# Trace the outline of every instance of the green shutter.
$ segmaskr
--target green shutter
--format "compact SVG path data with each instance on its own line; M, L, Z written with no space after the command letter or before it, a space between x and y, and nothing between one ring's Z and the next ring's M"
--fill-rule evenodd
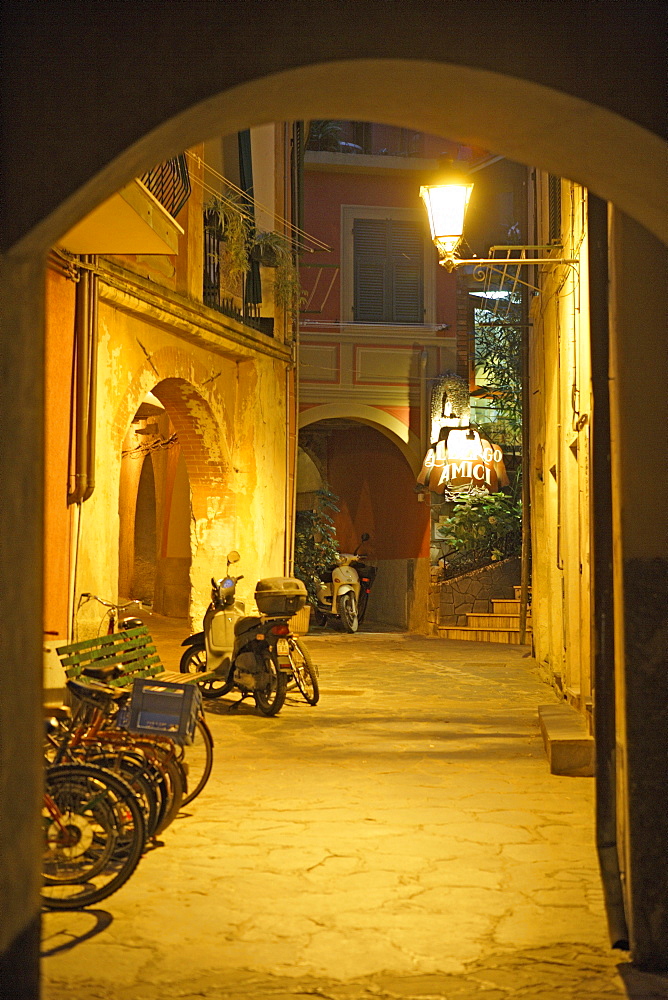
M422 230L418 224L388 219L355 219L353 226L354 266L354 318L355 322L422 324L424 317L424 300L423 279L424 245Z
M421 228L415 223L392 221L391 226L392 278L393 301L392 306L393 323L421 324L424 319L424 292L423 287L424 241Z

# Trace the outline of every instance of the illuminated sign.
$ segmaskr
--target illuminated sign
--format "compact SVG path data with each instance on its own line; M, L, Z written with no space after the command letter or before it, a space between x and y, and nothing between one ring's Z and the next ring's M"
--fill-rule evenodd
M441 440L427 452L417 481L431 491L454 499L496 492L508 483L502 450L475 431L460 428L450 430L446 440Z
M468 386L460 376L450 372L436 380L432 391L431 426L432 443L426 455L417 482L432 492L443 495L447 499L456 499L496 492L509 482L506 472L501 448L480 435L469 423L470 410Z

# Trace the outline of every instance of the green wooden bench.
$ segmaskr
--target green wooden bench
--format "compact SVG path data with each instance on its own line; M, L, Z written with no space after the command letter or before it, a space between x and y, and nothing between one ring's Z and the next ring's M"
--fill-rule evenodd
M92 668L100 676L106 667L113 666L123 671L116 677L103 681L110 686L129 687L136 679L151 678L170 683L190 684L217 676L215 671L190 674L165 670L146 625L58 647L56 649L67 678L85 681L89 678L83 672L85 668Z

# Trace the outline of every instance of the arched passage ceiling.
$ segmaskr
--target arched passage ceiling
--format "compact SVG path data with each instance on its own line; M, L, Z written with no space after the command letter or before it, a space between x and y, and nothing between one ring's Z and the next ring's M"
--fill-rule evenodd
M93 207L151 164L204 138L273 120L319 117L345 117L404 125L477 145L584 183L668 242L666 144L658 134L663 127L665 88L660 5L650 2L523 4L405 1L400 5L364 0L354 4L250 0L246 4L178 3L156 22L156 6L119 4L77 7L76 18L63 5L9 5L4 94L12 112L5 125L4 245L28 252L46 247Z

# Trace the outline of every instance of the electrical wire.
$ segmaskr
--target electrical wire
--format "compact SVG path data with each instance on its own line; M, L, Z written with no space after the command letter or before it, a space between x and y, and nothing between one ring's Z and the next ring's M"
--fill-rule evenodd
M295 225L289 220L275 212L252 197L206 162L200 156L187 149L186 156L198 166L212 175L238 197L251 206L253 210L258 209L270 216L301 242L305 239L312 244L312 248L303 248L310 252L321 250L331 252L332 248L327 244ZM254 211L245 210L237 201L226 196L221 192L197 176L191 176L191 180L200 185L207 193L219 198L230 207L249 220L254 221Z

